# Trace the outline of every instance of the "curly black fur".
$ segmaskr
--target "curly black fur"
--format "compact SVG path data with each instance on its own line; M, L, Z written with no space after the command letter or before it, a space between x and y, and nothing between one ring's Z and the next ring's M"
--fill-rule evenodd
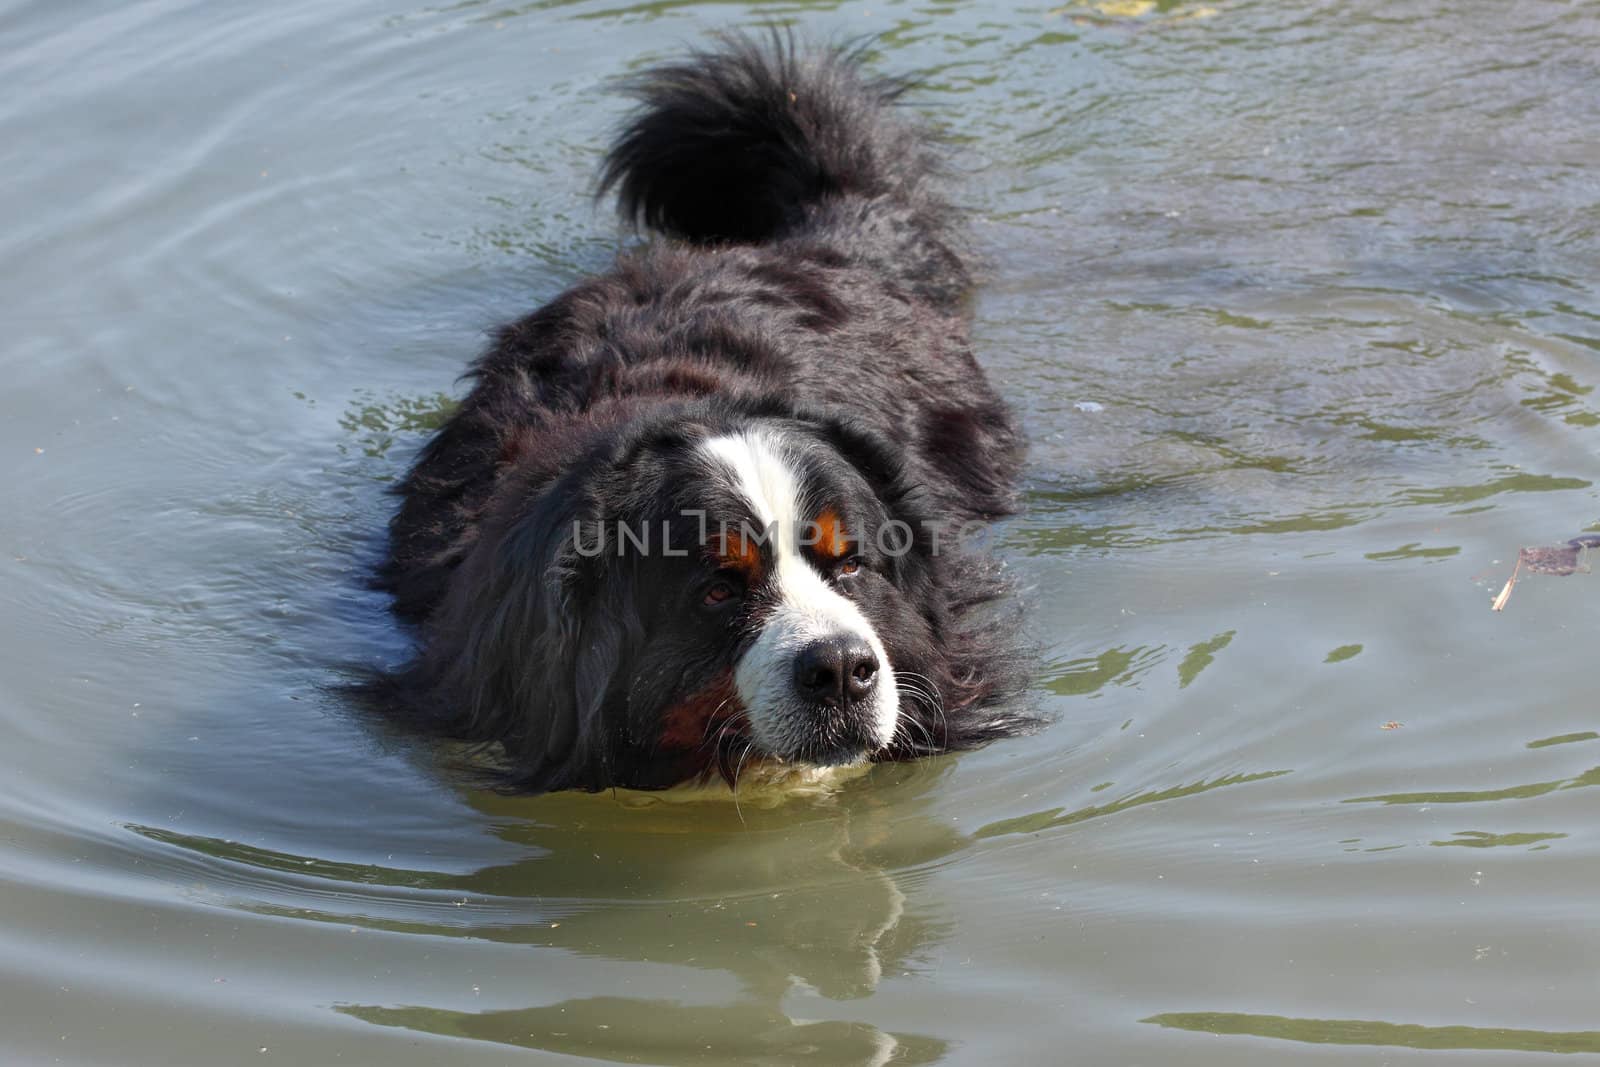
M1010 415L971 356L962 305L973 283L961 253L960 217L933 187L936 164L927 136L894 105L905 84L864 76L855 51L802 49L778 34L767 42L725 36L717 48L646 72L629 85L641 106L618 137L601 175L627 215L675 238L621 257L610 273L585 280L533 314L503 327L469 373L474 386L458 411L424 448L403 484L380 579L400 616L421 626L415 660L367 686L368 695L409 722L449 737L503 744L513 789L659 787L728 764L739 733L725 730L706 753L665 755L659 719L674 698L714 688L745 639L736 634L681 638L658 589L682 580L647 560L585 558L573 550L574 523L665 515L698 502L701 477L686 458L697 440L762 425L795 440L821 476L871 489L862 513L910 520L920 539L909 556L883 561L884 603L871 607L896 667L927 679L927 691L902 705L910 726L879 759L966 748L1034 725L1012 700L1024 682L1005 630L983 606L1005 592L989 557L933 545L938 529L1011 513L1022 446Z

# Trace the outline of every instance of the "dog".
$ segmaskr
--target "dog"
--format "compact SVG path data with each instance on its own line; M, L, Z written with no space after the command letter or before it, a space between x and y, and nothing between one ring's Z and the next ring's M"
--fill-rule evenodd
M966 308L973 286L960 213L939 193L935 142L897 105L909 83L868 75L859 49L806 47L775 31L768 40L732 35L626 83L638 105L606 155L599 182L627 218L659 236L498 332L468 373L471 393L424 447L402 483L377 584L419 636L413 660L366 683L364 695L412 727L497 750L496 785L508 791L647 789L737 779L752 768L822 770L965 749L1039 725L1017 702L1027 674L997 602L1009 592L997 562L970 534L1015 511L1023 441L1011 414L969 351Z

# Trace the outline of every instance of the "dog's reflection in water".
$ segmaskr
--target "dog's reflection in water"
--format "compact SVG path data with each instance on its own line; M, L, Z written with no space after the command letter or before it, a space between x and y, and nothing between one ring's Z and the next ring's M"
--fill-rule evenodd
M849 1064L926 1063L942 1058L947 1043L933 1036L893 1032L862 1021L860 1008L837 1018L824 1002L869 998L885 977L911 972L945 933L921 886L910 901L890 870L919 866L962 847L962 835L906 808L907 782L890 808L881 784L852 789L839 798L767 808L732 804L652 802L647 796L557 796L534 801L485 798L476 803L498 818L519 814L540 820L502 823L505 840L538 848L537 856L470 875L468 891L538 906L538 920L517 922L509 912L476 925L434 932L563 949L577 959L569 965L545 952L529 955L530 985L543 989L568 983L576 995L540 1006L476 1011L420 1006L343 1005L339 1011L373 1023L621 1063ZM685 982L684 967L730 974L738 990L719 996L717 979ZM593 962L629 961L627 971ZM933 778L926 767L901 777ZM572 967L570 984L553 968Z

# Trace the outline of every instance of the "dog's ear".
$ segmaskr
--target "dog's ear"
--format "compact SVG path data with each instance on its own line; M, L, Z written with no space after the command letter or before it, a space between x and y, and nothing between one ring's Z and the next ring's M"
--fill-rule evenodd
M568 789L598 790L611 785L609 733L603 718L606 698L625 654L630 606L611 603L620 584L604 581L604 568L615 559L582 551L596 535L598 520L585 514L585 492L578 473L571 473L539 493L531 509L525 495L502 501L466 558L433 625L427 651L395 688L413 692L419 723L449 737L504 746L508 768L493 784L510 791L534 793Z
M832 411L801 411L798 417L818 428L832 445L868 477L875 490L924 513L930 519L961 517L988 521L1017 513L1018 501L1010 470L1020 459L1021 447L999 402L991 405L964 403L926 409L909 425L897 429L902 439L897 442L864 421L841 416ZM907 471L904 458L910 450L932 469L915 478ZM937 499L923 483L947 486Z
M888 561L898 578L911 577L905 572L909 563L932 552L935 538L942 533L942 517L924 488L909 476L905 466L903 450L898 444L861 421L842 417L831 412L805 414L800 415L836 454L845 460L861 475L892 521L901 524L900 531L908 539Z
M874 490L881 496L886 492L899 497L905 492L904 469L901 449L886 437L860 420L844 417L833 411L816 411L800 410L795 416L815 429L831 447L862 473Z
M619 654L619 631L607 623L594 596L597 583L577 549L586 522L566 493L551 492L500 547L491 568L502 574L517 573L508 588L487 592L482 601L487 655L479 667L486 677L476 684L492 686L499 737L514 768L509 786L520 792L540 792L571 788L601 788L604 784L604 729L600 719L611 672Z

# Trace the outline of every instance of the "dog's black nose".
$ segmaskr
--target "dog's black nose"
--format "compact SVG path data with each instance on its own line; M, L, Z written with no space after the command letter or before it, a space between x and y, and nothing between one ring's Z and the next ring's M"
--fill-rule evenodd
M866 641L858 637L845 635L821 639L806 646L797 653L794 660L794 680L799 694L806 699L841 708L868 697L876 684L879 667L878 659Z

